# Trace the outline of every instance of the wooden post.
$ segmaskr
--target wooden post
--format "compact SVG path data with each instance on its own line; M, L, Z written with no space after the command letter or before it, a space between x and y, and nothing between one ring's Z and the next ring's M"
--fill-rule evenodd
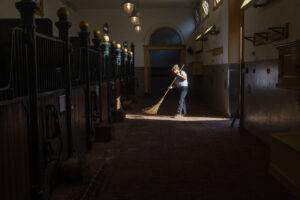
M122 55L121 53L122 57L121 73L121 77L122 91L122 97L125 97L126 95L126 80L127 76L126 76L127 60L127 53L125 52L125 48L127 48L123 45L125 44L123 42Z
M150 78L149 73L150 75L150 65L149 67L150 62L149 47L150 46L146 45L144 47L144 93L145 95L149 95L151 92L151 90L150 85L151 87L150 80L151 82Z
M121 45L119 44L116 45L115 56L116 72L116 82L118 82L118 84L119 85L115 86L119 88L116 88L116 110L118 111L122 109L121 102L121 80L120 82L121 77L121 73L120 73L122 62L121 49Z
M107 96L108 107L107 105L108 113L108 121L111 122L112 122L111 104L110 98L111 94L110 87L110 77L109 68L111 63L110 58L111 55L110 54L111 45L109 41L109 38L107 34L106 33L103 37L103 40L101 44L101 47L103 55L103 76L107 83L107 89L108 87Z
M37 3L34 1L26 0L22 0L14 4L21 15L22 27L24 30L24 40L26 44L27 54L26 58L27 76L28 82L27 82L29 101L29 130L28 134L29 144L29 154L31 174L30 178L31 186L31 196L33 200L41 199L43 195L41 183L41 172L42 167L41 162L41 154L40 141L41 139L39 131L39 120L40 122L38 111L38 89L37 66L37 58L36 37L35 28L36 30L34 14L37 8Z
M68 143L68 153L70 157L72 156L73 152L73 144L72 127L72 123L71 106L72 108L71 99L71 86L72 88L71 80L71 76L70 55L69 34L69 29L70 29L72 25L68 20L69 12L64 6L57 11L57 16L59 17L59 21L55 23L55 24L59 31L59 38L65 42L65 59L64 64L65 62L64 75L65 82L66 96L66 105L67 123Z
M117 44L116 53L116 76L119 80L120 82L121 72L122 58L121 45L119 44Z
M109 65L110 53L110 49L111 45L110 45L109 41L105 41L104 38L101 44L101 48L103 53L103 76L106 80L108 77L108 69Z
M100 51L100 45L101 41L100 36L101 38L101 32L98 30L94 30L94 37L92 41L94 45L94 49L97 51Z
M134 43L131 43L131 48L132 56L131 60L132 58L131 67L131 78L132 78L131 82L132 80L131 85L131 94L134 95L135 95L135 84L136 86L135 80L136 82L135 77L135 47Z
M101 100L102 88L102 67L101 63L98 64L99 70L99 77L97 77L98 83L98 89L99 101L98 101L100 120L100 121L104 120L102 118L102 104ZM101 57L101 47L100 49L101 41L101 34L100 30L94 30L94 37L92 41L94 45L94 50L95 50L99 53L99 57Z
M245 87L245 69L244 52L244 28L245 27L241 26L240 31L240 96L239 94L240 98L240 109L239 107L240 127L243 128L244 128L244 105Z
M85 102L86 124L87 144L87 148L90 150L92 147L92 137L91 139L92 134L91 109L91 101L90 80L90 75L89 54L89 50L88 52L89 44L89 38L90 34L88 31L89 24L87 22L83 21L81 22L80 23L80 27L81 31L78 34L81 40L81 48L82 52L81 63L81 67L85 72Z
M114 41L110 43L110 50L109 63L108 74L109 92L109 113L111 118L111 122L114 122L115 120L115 114L116 108L115 103L117 94L116 93L116 42Z

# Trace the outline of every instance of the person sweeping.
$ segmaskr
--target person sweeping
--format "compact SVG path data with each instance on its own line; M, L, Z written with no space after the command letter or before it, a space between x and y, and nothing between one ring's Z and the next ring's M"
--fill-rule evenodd
M157 115L157 113L161 105L168 93L171 89L171 87L172 89L175 82L176 84L177 77L177 75L173 80L172 82L165 93L161 98L159 101L159 102L152 106L148 107L144 109L143 108L143 113L147 114L148 115ZM172 70L176 66L178 67L180 73L185 66L185 64L183 64L180 69L179 69L178 65L174 65L172 68ZM187 78L185 71L184 74L185 72L185 77Z
M184 70L180 70L179 66L176 63L172 68L172 73L176 76L173 85L170 86L169 89L172 89L176 87L178 91L178 100L179 98L177 112L175 116L175 118L178 118L186 115L187 113L187 111L185 99L187 95L188 91L188 78L186 73Z

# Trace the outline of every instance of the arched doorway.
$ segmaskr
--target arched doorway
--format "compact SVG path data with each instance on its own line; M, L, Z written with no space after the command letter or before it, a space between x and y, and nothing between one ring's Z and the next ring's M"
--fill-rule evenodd
M144 54L145 88L145 94L161 94L163 90L165 90L169 83L172 78L170 75L170 67L174 64L180 64L184 63L185 59L185 47L182 43L182 39L180 35L177 31L172 28L168 27L160 27L153 32L150 37L149 41L149 45L144 46Z

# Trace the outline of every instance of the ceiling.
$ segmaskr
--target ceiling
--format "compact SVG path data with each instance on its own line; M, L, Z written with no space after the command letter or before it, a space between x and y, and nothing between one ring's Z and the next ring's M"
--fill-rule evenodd
M64 2L68 5L74 8L79 9L116 9L120 8L124 0L61 0ZM142 8L177 8L188 7L192 7L195 0L133 0L133 2L136 2Z

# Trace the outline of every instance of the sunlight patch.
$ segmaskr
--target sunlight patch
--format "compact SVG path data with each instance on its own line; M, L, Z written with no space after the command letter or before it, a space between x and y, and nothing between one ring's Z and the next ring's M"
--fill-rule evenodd
M149 115L133 114L126 114L126 119L132 119L149 120L166 121L226 121L230 120L228 118L216 117L193 117L187 116L189 117L174 118L173 116L157 115L153 116Z

